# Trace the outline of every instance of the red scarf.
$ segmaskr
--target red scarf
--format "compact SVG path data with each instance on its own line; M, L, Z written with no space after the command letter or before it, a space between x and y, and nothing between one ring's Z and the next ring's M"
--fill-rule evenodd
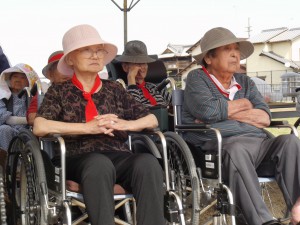
M99 76L97 74L94 85L91 91L89 92L85 92L83 89L83 87L80 81L77 78L75 73L72 78L72 82L77 88L81 90L84 98L87 102L86 106L85 111L86 122L88 122L98 115L98 112L96 107L92 98L92 94L94 94L96 90L100 87L101 83L101 80Z
M153 106L157 105L157 103L154 97L150 94L148 90L145 86L146 82L145 84L145 80L143 83L139 84L137 84L137 87L141 89L145 98L149 100L152 106L153 104Z

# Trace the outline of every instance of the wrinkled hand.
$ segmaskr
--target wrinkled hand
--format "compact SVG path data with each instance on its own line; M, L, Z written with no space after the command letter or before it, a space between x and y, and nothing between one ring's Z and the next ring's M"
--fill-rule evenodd
M105 126L109 129L111 129L121 131L138 131L138 127L137 129L135 125L137 123L134 121L129 121L117 118L111 118L111 122Z
M107 114L103 115L99 115L95 117L94 118L94 119L86 123L87 129L87 131L91 134L105 134L110 136L114 136L113 132L114 130L111 126L114 122L114 121L117 117L117 115L113 114Z
M128 85L135 84L136 82L136 78L139 73L141 69L141 67L137 65L133 64L130 64L128 68L127 81L128 79Z

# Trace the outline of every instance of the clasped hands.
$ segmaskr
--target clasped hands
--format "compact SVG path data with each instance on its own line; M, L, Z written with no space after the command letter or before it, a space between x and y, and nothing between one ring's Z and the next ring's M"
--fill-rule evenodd
M98 115L94 117L94 119L86 123L86 125L90 134L105 134L113 137L114 136L113 131L116 130L124 131L126 130L130 130L130 126L132 122L133 121L128 121L121 119L119 119L117 115L113 114L106 114L104 115Z

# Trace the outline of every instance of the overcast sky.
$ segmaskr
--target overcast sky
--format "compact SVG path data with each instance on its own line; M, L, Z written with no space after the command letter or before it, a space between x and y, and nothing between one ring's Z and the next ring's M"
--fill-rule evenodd
M193 44L199 40L206 31L214 27L221 26L228 28L240 37L248 37L247 28L250 17L251 36L258 34L261 30L282 27L294 28L300 26L300 0L287 0L283 1L275 0L211 0L207 1L199 0L141 0L128 14L128 40L142 40L147 44L149 54L159 54L166 49L168 44ZM124 41L123 12L116 7L111 0L1 0L0 9L0 44L13 66L18 63L26 63L30 65L41 75L41 70L47 61L49 54L62 48L61 40L64 34L71 27L81 24L90 24L98 30L103 39L118 46L120 55L122 53ZM115 0L122 8L124 0ZM132 0L127 0L129 5Z

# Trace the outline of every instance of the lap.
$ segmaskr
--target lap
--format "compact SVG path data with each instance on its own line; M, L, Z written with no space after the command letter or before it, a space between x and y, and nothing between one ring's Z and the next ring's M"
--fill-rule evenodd
M113 170L116 175L117 180L132 173L133 170L148 170L152 167L156 168L160 167L157 159L153 155L146 153L139 153L133 154L129 152L117 151L104 151L102 152L93 152L67 158L66 166L67 168L67 177L72 177L75 181L79 181L82 173L87 167L91 168L94 172L109 172L109 170ZM77 174L77 176L73 175Z

